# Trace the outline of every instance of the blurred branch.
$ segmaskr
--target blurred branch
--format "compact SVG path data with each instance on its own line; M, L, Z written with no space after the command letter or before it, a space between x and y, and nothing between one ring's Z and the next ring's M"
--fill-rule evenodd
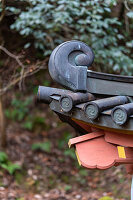
M14 59L15 59L19 66L21 66L22 70L21 68L21 76L20 80L19 87L22 88L21 85L22 87L22 83L24 71L25 66L23 65L18 56L16 56L8 51L5 47L1 46L0 45L0 49L6 53L6 54Z
M124 0L124 4L127 10L130 11L130 9L128 5L128 1L126 0Z
M17 56L8 51L6 48L0 45L0 49L3 51L9 56L14 59L15 59L19 66L21 66L22 70L21 71L21 77L20 81L19 86L21 89L24 72L24 69L25 67L21 61L20 62L19 56Z
M19 76L19 77L10 82L8 85L1 89L0 90L0 96L7 92L10 88L20 82L21 78L21 76ZM36 73L42 69L47 69L43 66L37 66L33 69L34 68L31 68L24 72L23 77L24 78L29 77L27 76L31 76Z
M30 4L28 0L22 1L17 0L16 2L16 0L12 1L10 0L6 0L6 6L13 7L26 9L24 8Z
M1 0L2 10L0 18L0 23L2 21L5 15L5 0Z
M16 78L12 81L8 83L8 85L3 88L0 88L0 96L2 95L13 86L17 84L18 82L20 87L21 83L22 85L22 80L28 76L30 76L38 72L39 70L44 69L46 68L44 66L40 66L38 63L37 65L33 67L34 66L29 67L25 72L25 66L20 60L20 56L17 56L8 51L6 48L0 45L0 50L4 51L8 56L14 59L15 59L19 66L21 66L22 69L20 73L20 76ZM46 65L46 62L45 63Z
M124 0L124 4L126 9L124 9L124 17L125 21L126 31L129 35L130 30L129 23L129 19L127 15L127 14L130 10L128 3L128 1L126 0Z

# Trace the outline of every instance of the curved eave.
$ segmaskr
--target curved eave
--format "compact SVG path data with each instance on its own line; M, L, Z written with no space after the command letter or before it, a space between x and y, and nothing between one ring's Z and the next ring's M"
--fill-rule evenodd
M93 78L95 78L105 80L115 81L127 83L133 83L133 76L130 76L118 75L105 73L92 71L91 70L87 70L87 77L90 78L88 77Z
M72 119L80 120L82 122L91 126L105 130L116 132L118 132L128 134L133 134L133 116L130 116L129 120L125 123L127 124L121 125L122 126L116 124L112 119L109 111L107 112L102 112L99 117L99 118L93 121L86 117L86 116L82 109L78 108L75 107L71 112L67 113L62 110L58 101L54 100L50 103L50 108L54 111L63 115L70 117Z

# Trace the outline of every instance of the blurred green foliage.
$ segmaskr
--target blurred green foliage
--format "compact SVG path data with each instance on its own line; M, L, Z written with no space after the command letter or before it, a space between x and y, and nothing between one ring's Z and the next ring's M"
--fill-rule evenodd
M49 141L45 141L47 142L39 143L34 143L32 146L32 150L40 150L44 151L48 153L51 151L51 142Z
M64 155L67 156L71 157L71 158L76 160L76 156L74 150L75 149L68 149L64 150Z
M56 46L64 41L73 39L80 40L85 42L92 47L95 53L95 61L96 67L100 68L100 70L112 73L117 73L126 74L130 75L133 74L133 64L132 60L133 56L132 54L133 42L131 34L133 27L131 22L133 21L133 17L132 4L132 0L128 1L124 0L127 20L129 20L127 25L128 27L128 32L125 28L125 22L123 18L118 19L112 15L112 8L118 6L117 0L95 0L91 1L73 0L44 0L29 0L25 9L21 10L21 9L11 7L7 8L8 10L16 15L16 21L11 25L11 29L18 31L24 38L30 36L29 42L24 46L27 48L34 43L35 48L40 49L45 57L50 54L52 49Z
M21 166L17 164L12 163L8 158L7 154L4 152L0 152L0 167L6 170L7 172L11 174L11 175L15 173L16 171L21 169Z
M19 100L16 96L13 100L12 98L11 104L9 108L5 109L5 114L7 118L16 122L19 122L21 125L21 127L30 131L35 130L37 127L38 131L45 128L46 130L47 128L46 124L45 126L45 121L44 117L39 116L36 114L34 115L32 111L31 113L31 109L33 106L33 96L29 96L24 99L19 98Z
M72 187L71 185L66 185L64 189L66 190L64 191L69 191L73 188Z
M6 110L5 113L8 118L19 121L22 121L29 112L30 108L29 107L30 104L32 103L33 99L32 97L29 97L24 100L24 101L20 99L14 98L11 102L11 108Z
M67 131L65 131L62 136L62 138L61 136L59 140L58 141L58 148L63 149L64 149L69 140L69 139L73 137L72 134Z
M62 150L63 150L65 156L68 157L72 158L72 159L76 160L76 156L73 148L69 149L67 148L66 150L66 145L68 148L67 144L70 138L71 139L73 137L71 133L67 131L65 131L63 135L62 134L62 138L61 136L60 139L58 141L58 148Z

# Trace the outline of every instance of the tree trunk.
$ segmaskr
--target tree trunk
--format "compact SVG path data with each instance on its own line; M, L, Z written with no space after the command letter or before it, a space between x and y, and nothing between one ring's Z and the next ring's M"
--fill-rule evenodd
M5 122L5 118L3 104L3 98L0 94L0 150L4 148L6 145L6 133Z
M114 17L118 17L116 18L121 19L123 17L124 13L124 4L123 0L118 0L117 2L117 6L113 6L112 9L111 16Z

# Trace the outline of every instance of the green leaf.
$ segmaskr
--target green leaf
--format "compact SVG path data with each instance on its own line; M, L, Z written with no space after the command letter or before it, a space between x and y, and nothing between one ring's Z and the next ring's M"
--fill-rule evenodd
M58 142L58 146L61 150L62 149L65 147L66 141L64 139L60 139Z
M43 85L46 86L50 86L50 81L46 80L44 82L43 80Z
M69 140L70 139L72 138L72 134L66 131L65 133L64 131L63 138L66 142L66 144Z
M85 169L81 169L80 168L79 173L81 176L86 176L84 177L88 176L88 171Z
M133 48L133 40L131 41L126 43L127 46L131 48Z
M0 163L2 163L7 162L8 158L7 154L4 152L0 152Z
M70 185L66 185L65 187L65 191L68 191L72 189L72 186Z
M64 151L64 155L70 157L74 159L76 159L75 153L73 149L68 149Z
M37 116L34 118L34 123L39 124L45 124L45 119L43 117Z
M11 113L9 109L6 109L5 111L5 115L7 118L11 118Z
M133 11L131 11L127 13L127 15L129 18L133 18Z
M37 86L33 88L33 93L36 95L38 91L38 86Z
M24 45L25 50L26 49L30 47L31 45L31 43L28 43Z
M16 170L20 170L21 168L22 167L17 164L14 164L10 162L7 163L9 164L1 164L1 167L7 170L11 175L14 174L14 173Z
M34 143L32 146L32 150L42 150L47 152L48 154L51 150L51 142L49 141L47 141L43 143Z
M21 126L24 128L31 131L33 128L33 122L31 121L27 121Z

